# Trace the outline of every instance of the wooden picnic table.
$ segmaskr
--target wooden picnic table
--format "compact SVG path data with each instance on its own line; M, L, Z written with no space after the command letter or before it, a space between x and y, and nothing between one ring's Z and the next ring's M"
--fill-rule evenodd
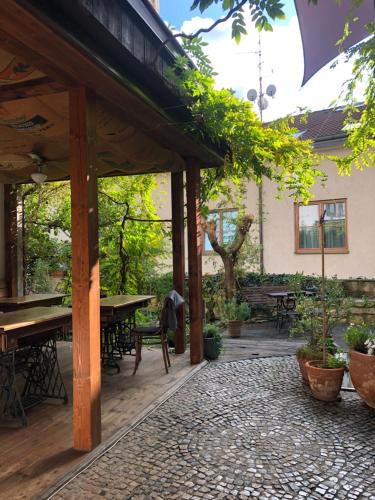
M6 419L19 417L24 425L26 425L25 409L35 405L49 398L60 399L67 403L67 393L61 376L57 358L56 335L65 327L70 326L72 313L69 308L61 307L35 307L6 313L0 315L0 404L1 412L0 417ZM16 375L20 375L23 381L23 387L21 391L16 381Z
M6 297L0 299L0 312L6 312L17 311L23 309L32 308L40 306L57 306L62 304L62 300L67 295L63 294L32 294L28 295L15 297Z

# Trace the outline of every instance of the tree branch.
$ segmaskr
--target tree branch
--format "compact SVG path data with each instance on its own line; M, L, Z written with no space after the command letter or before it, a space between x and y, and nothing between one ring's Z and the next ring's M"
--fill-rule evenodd
M238 221L238 227L237 236L233 244L229 247L228 251L234 259L241 248L247 235L254 220L254 215L246 215Z
M123 221L129 220L138 222L155 223L171 223L173 219L147 219L132 217L128 215L130 208L128 202L122 202L117 200L103 191L98 191L98 193L102 195L107 197L110 201L118 205L124 206L127 207L126 213L124 217Z
M179 38L184 38L190 40L192 40L200 36L201 34L210 32L214 29L220 24L224 23L230 19L234 13L240 10L249 0L242 0L231 9L228 12L224 17L220 18L213 23L208 28L202 28L191 34L181 33L172 34L166 38L162 44L161 44L156 52L154 59L152 61L151 65L154 66L158 57L163 49L171 40Z
M211 220L203 222L202 227L205 232L206 232L213 250L217 253L224 259L228 258L228 254L227 252L223 247L219 245L217 238L216 229L216 221L214 220Z

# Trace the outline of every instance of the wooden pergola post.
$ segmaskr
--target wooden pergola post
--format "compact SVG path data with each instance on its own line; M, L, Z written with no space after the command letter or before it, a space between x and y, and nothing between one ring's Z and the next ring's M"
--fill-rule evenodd
M183 172L171 173L171 189L172 211L172 235L173 257L173 285L175 290L184 298L185 263L184 234L184 200L183 177ZM175 338L175 350L176 354L181 354L185 352L185 309L183 304L177 312L178 327Z
M192 159L187 162L186 180L187 202L188 249L189 287L190 334L190 355L192 364L199 364L203 359L203 309L202 286L202 252L203 236L200 209L200 172L199 163Z
M18 232L17 209L17 186L6 184L4 186L4 228L5 250L5 279L7 292L8 296L13 297L18 296L19 289L18 276Z
M98 196L96 158L96 140L95 97L87 88L81 87L69 90L70 112L70 168L72 215L72 292L73 356L73 421L74 449L81 451L90 451L101 442L101 405L100 401L101 385L100 342L100 286L98 240Z

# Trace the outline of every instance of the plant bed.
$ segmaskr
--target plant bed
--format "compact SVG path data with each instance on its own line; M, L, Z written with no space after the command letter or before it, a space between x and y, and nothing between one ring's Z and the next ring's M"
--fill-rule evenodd
M315 398L321 401L330 402L336 402L341 389L344 373L344 367L333 368L327 367L323 367L322 361L318 360L315 360L306 362L306 369L310 388Z

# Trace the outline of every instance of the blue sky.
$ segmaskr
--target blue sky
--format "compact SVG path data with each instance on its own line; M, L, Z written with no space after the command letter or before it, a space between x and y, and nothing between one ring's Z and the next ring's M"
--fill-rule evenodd
M268 99L268 106L263 115L264 120L268 121L290 113L298 112L299 108L314 110L329 108L340 95L343 83L351 76L351 65L341 63L334 70L328 65L317 73L305 86L301 88L304 64L300 31L293 0L284 0L285 21L274 23L273 32L261 32L262 54L262 73L264 86L275 84L278 90L274 99ZM245 9L248 35L242 38L239 46L231 39L231 23L220 24L214 31L203 36L208 45L205 50L211 61L217 74L216 80L217 86L233 89L239 97L246 98L248 90L253 89L259 91L258 48L258 33L251 21L248 9ZM203 27L208 28L222 13L221 4L212 6L201 14L199 10L190 11L193 0L160 0L160 14L165 22L174 26L177 30L192 33ZM360 100L363 89L359 89ZM257 104L253 108L258 111Z
M160 0L160 7L161 17L169 23L176 27L178 29L180 29L184 21L191 19L192 17L201 15L199 10L191 11L190 8L194 0ZM210 17L216 19L222 15L222 10L220 5L213 5L202 14L206 17ZM287 23L291 16L295 15L294 0L285 0L285 12L287 17L285 22Z

